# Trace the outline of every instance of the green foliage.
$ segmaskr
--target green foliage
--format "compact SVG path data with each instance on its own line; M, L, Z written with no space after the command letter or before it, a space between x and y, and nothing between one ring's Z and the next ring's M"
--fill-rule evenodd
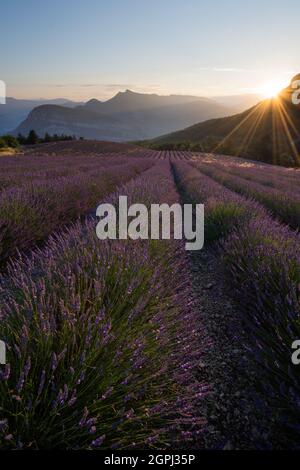
M292 155L287 153L283 153L282 155L281 153L280 159L278 163L280 165L288 167L292 167L296 166L296 163Z
M205 231L205 238L206 242L211 243L217 241L217 240L226 236L231 232L233 226L240 226L247 221L248 216L249 216L247 207L243 207L237 203L233 202L215 201L214 204L209 205L209 211L206 216Z
M49 133L45 133L44 138L40 138L34 130L31 130L28 135L27 137L20 133L18 135L17 139L15 139L19 145L34 145L40 143L60 142L61 141L71 141L76 140L76 136L73 135L73 136L65 134L56 134L50 135ZM84 140L81 137L80 140Z
M2 136L2 138L6 144L7 147L16 148L20 145L19 144L18 139L11 135L6 135Z
M27 142L28 145L34 145L38 143L39 142L39 138L37 134L34 130L31 130L28 135Z
M60 134L55 134L51 135L46 132L44 138L39 137L33 128L26 137L23 134L19 133L17 137L7 134L0 137L0 149L7 148L17 148L21 145L31 145L42 144L52 142L58 142L76 140L76 138L74 135ZM83 137L80 137L80 140L83 140Z
M25 145L27 141L27 139L23 134L19 133L17 137L17 139L20 145Z
M6 134L8 135L2 135L4 136L0 137L0 149L14 148L18 148L19 146L19 144L18 139L17 139L13 136Z

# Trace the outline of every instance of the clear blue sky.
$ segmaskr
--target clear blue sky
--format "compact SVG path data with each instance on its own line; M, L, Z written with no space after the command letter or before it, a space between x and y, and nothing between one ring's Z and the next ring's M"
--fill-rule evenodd
M200 95L214 95L250 92L257 92L267 81L285 82L295 72L300 71L299 41L300 37L300 0L213 0L31 0L1 0L0 9L1 24L0 31L1 56L0 69L0 79L6 82L8 95L20 97L65 97L77 99L108 98L119 90L129 88L139 91L163 93L190 93Z

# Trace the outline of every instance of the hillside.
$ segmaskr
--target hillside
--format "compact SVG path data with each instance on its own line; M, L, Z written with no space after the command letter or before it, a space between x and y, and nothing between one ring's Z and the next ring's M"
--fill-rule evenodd
M300 166L300 107L292 104L291 94L294 91L290 85L279 94L276 98L264 100L244 112L228 117L208 120L177 132L162 136L147 143L152 148L171 148L175 146L190 147L195 146L198 150L222 152L277 164L292 165ZM292 81L299 78L299 74Z
M103 102L94 99L72 109L61 106L46 105L40 106L31 111L27 118L15 129L14 134L27 133L33 128L39 135L58 133L72 134L92 139L124 141L129 140L151 139L163 133L167 133L213 117L221 117L232 114L233 110L210 99L191 96L180 96L174 95L166 96L152 95L137 93L128 90L119 93L110 100Z
M133 133L132 126L128 125L125 120L122 121L116 117L99 113L80 107L72 109L63 106L49 105L44 105L36 108L31 111L26 119L15 129L14 134L27 134L32 128L36 131L38 135L42 136L47 132L51 135L56 134L63 134L74 135L78 137L82 136L91 139L95 138L101 140L131 140Z

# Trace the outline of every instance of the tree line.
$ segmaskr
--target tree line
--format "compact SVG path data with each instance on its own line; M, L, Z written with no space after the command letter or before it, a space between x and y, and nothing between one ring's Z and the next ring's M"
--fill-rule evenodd
M9 148L17 148L21 145L34 145L42 143L56 142L63 141L84 140L83 136L78 138L74 135L60 134L56 134L50 135L49 133L45 133L44 137L40 137L34 130L30 130L27 136L22 135L24 134L19 133L17 137L7 134L0 137L0 149Z

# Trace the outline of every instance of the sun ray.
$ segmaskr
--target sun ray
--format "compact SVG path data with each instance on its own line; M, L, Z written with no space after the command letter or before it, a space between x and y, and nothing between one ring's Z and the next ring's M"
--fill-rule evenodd
M235 128L217 144L216 147L213 148L212 153L214 153L238 130L252 117L255 113L259 111L260 107L264 105L264 101L259 103L252 109L252 111L246 115L244 119L240 122L239 123Z
M298 164L300 163L300 157L297 148L293 139L287 123L285 117L281 108L282 104L278 103L277 108L281 122L283 126L287 138L295 157Z
M245 152L248 148L255 134L257 129L263 118L266 112L267 108L267 106L262 106L260 110L260 113L258 117L253 123L250 127L245 137L242 142L237 151L236 156L239 156L243 150Z
M280 100L278 103L279 107L280 105L281 110L285 116L285 117L295 133L298 138L300 139L300 135L299 131L296 127L293 121L292 120L291 116L290 116L281 102Z
M279 147L278 142L279 130L278 113L276 110L276 105L274 101L272 101L272 160L273 164L277 164L277 156Z

